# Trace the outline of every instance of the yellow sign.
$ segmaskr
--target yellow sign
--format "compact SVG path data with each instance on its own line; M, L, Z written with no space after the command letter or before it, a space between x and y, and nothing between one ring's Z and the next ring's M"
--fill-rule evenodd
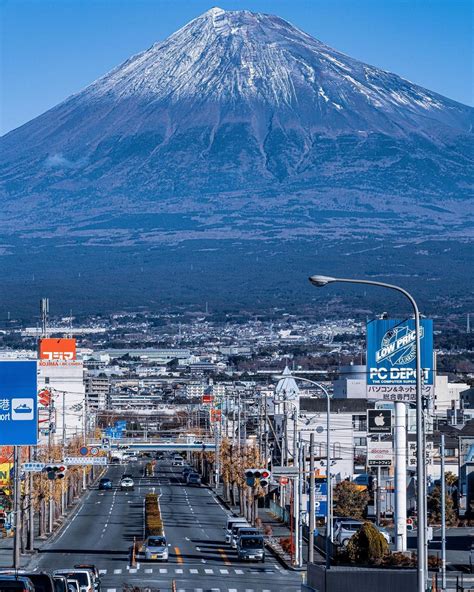
M4 487L9 485L10 483L10 474L13 464L11 463L0 463L0 487Z

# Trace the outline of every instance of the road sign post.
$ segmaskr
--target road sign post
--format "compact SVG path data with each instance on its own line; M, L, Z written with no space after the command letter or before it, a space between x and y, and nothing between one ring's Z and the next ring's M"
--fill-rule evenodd
M2 361L0 365L0 445L11 445L15 446L36 445L38 428L37 415L37 364L33 361Z

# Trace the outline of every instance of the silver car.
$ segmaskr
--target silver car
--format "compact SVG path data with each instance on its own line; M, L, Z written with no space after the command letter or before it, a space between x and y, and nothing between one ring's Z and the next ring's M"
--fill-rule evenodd
M169 555L168 545L164 536L150 536L143 545L142 553L143 553L147 561L168 561Z

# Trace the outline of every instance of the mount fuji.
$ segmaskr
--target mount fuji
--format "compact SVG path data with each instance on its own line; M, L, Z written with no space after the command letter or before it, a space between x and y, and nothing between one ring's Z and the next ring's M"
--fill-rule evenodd
M280 253L280 265L290 264L290 252L368 252L398 248L400 275L410 276L414 249L403 250L408 244L426 243L421 252L452 251L452 241L466 245L472 228L472 135L474 110L378 68L363 63L329 47L276 16L213 8L149 49L134 56L75 95L0 139L2 158L0 169L2 217L1 227L3 260L15 276L19 260L28 268L34 259L50 271L58 259L43 256L51 251L99 273L98 259L114 258L121 249L129 255L120 258L128 271L147 260L147 252L160 267L165 259L185 268L203 260L203 253L218 250L226 261L241 249L265 257ZM366 273L373 263L360 259L360 271ZM383 273L383 261L378 261L372 273ZM414 275L426 267L426 254ZM182 253L180 264L170 253Z

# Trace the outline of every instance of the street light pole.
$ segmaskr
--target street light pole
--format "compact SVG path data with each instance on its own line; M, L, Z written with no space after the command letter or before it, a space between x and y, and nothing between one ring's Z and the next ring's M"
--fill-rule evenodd
M418 307L416 302L409 292L398 286L382 282L369 280L351 279L316 275L310 277L309 281L317 287L323 287L330 283L344 283L368 285L380 287L396 291L405 296L409 301L413 309L415 321L416 365L416 412L417 472L417 496L418 518L417 557L417 579L419 592L426 592L427 564L425 552L426 540L426 516L424 510L425 489L424 472L424 465L425 461L424 446L423 406L422 395L421 357L420 338L420 316Z
M303 377L292 375L293 379L305 382L311 384L319 389L324 393L327 402L326 423L326 472L327 494L326 521L326 544L325 548L326 554L326 569L330 569L331 561L332 526L332 502L331 479L330 471L331 465L331 454L330 450L331 444L330 430L331 424L330 414L331 410L330 404L331 396L326 388L321 384L315 381ZM309 516L309 522L311 525L311 521L314 517ZM307 541L310 545L314 544L314 541ZM287 376L280 377L277 378L287 378Z

